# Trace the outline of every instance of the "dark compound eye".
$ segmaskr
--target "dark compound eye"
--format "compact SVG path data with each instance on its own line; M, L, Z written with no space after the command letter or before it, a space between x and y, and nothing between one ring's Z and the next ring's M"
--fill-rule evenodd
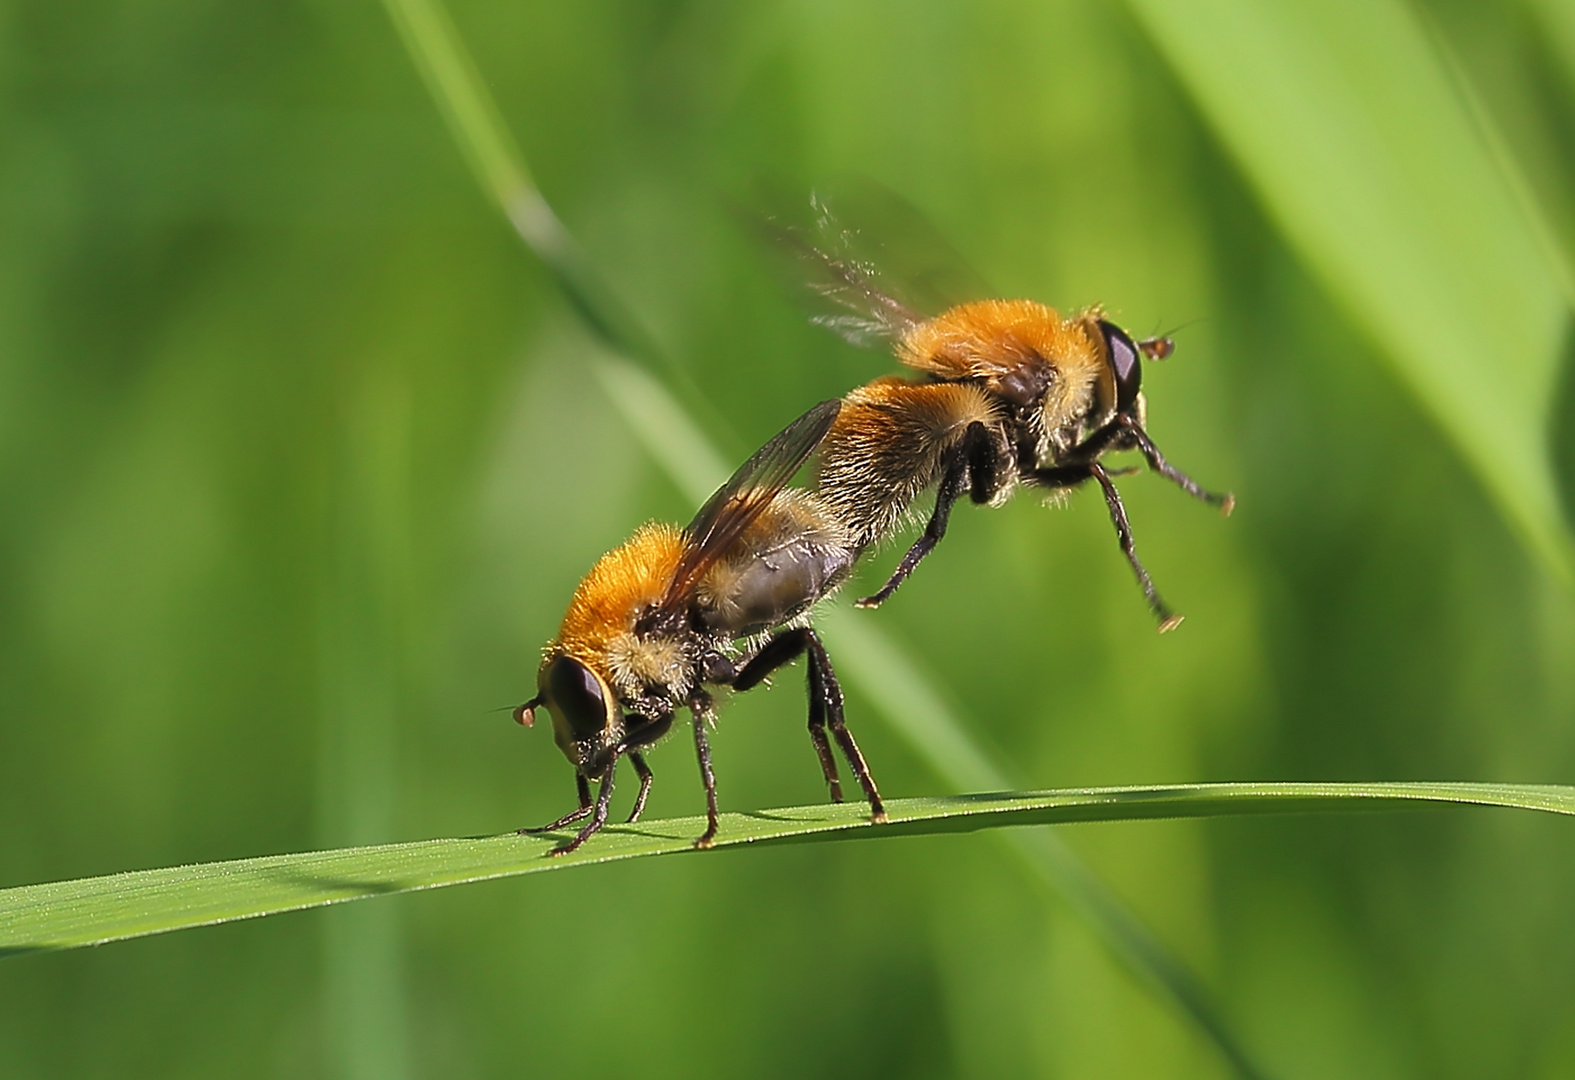
M605 731L608 723L608 710L600 681L584 664L570 657L559 656L550 663L546 676L544 688L548 702L566 722L575 741L591 738Z
M1141 374L1139 349L1130 337L1123 331L1109 322L1101 321L1099 325L1104 336L1110 365L1115 382L1118 412L1126 412L1134 405L1140 388Z

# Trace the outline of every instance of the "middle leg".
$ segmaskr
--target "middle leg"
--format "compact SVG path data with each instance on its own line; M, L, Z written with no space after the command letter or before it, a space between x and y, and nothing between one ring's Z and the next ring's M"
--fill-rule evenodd
M877 607L888 599L945 536L952 507L966 487L975 503L987 503L996 495L1005 471L1006 450L998 442L999 436L979 421L973 421L956 445L947 453L937 491L935 506L923 532L913 543L887 581L877 592L856 602L855 607L868 609Z
M640 787L632 810L625 822L631 824L637 822L644 810L653 779L653 774L647 765L641 753L637 751L631 751L628 755L640 781Z

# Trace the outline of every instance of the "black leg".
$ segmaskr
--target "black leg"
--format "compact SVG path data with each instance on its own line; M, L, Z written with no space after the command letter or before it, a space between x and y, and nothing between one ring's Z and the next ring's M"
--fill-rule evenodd
M1092 477L1091 466L1084 464L1039 468L1025 472L1024 479L1036 486L1052 489L1060 489L1076 487Z
M757 686L775 671L798 658L806 647L805 631L801 629L782 631L771 638L740 667L728 684L736 691L745 692Z
M628 756L640 780L640 788L632 810L625 822L631 824L637 822L644 809L653 778L653 774L646 764L642 755L636 751L631 751Z
M1096 461L1106 452L1126 448L1123 444L1127 434L1123 415L1112 420L1088 435L1068 451L1063 460L1070 464L1090 464Z
M1161 633L1171 630L1181 622L1183 617L1173 612L1159 595L1148 573L1137 556L1131 528L1123 505L1116 487L1103 467L1096 463L1088 466L1091 476L1098 481L1103 491L1112 522L1116 529L1121 548L1138 579L1152 612L1159 621L1159 629Z
M808 644L809 632L802 628L781 632L771 639L744 664L730 683L736 691L745 691L757 685L772 672L795 659L804 652ZM825 690L818 666L812 663L809 667L809 707L808 726L810 736L823 770L832 801L841 802L843 798L837 767L826 732Z
M887 581L876 593L856 601L855 608L873 609L885 602L944 537L951 509L963 485L966 460L959 450L948 464L938 487L935 506L923 532L907 551Z
M845 722L843 696L832 666L822 643L813 630L805 629L812 673L818 670L818 680L812 679L812 688L817 680L822 692L827 721L832 733L864 791L870 805L872 821L883 824L887 819L882 800L866 762Z
M564 855L577 849L592 835L601 829L605 823L608 815L608 809L614 785L614 774L619 753L615 750L605 769L591 819L572 840L548 853L551 856Z
M826 780L831 800L836 804L844 801L837 765L826 733L828 690L819 664L814 661L813 654L807 672L808 696L808 729ZM807 641L809 631L804 632Z
M906 553L886 583L874 594L857 601L855 607L875 608L888 599L945 535L952 506L967 486L975 503L989 502L998 487L998 461L1006 455L993 443L989 430L981 423L976 421L970 424L964 436L948 455L937 490L935 507L924 531Z
M1220 507L1224 515L1229 516L1234 508L1234 496L1228 492L1223 494L1211 492L1201 487L1186 474L1168 463L1161 452L1134 418L1123 415L1119 420L1136 443L1137 447L1151 468L1173 482L1190 495L1206 503Z
M534 834L555 831L567 825L582 819L591 813L591 798L588 781L582 773L576 772L576 780L580 805L578 809L551 823L537 828L524 828L517 830L517 834Z
M694 847L706 850L711 847L718 830L718 810L716 788L709 747L705 731L706 723L712 711L710 695L698 689L691 698L690 708L692 714L696 751L707 798L707 829L695 842Z

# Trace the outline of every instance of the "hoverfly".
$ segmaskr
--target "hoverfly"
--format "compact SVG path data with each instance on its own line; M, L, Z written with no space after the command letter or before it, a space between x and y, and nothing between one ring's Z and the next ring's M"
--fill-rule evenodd
M944 536L953 505L964 493L976 504L999 506L1021 485L1062 492L1093 479L1101 489L1121 548L1163 633L1183 620L1162 599L1137 554L1125 507L1103 457L1112 451L1137 450L1149 466L1193 496L1231 514L1235 497L1206 490L1167 461L1145 430L1146 404L1141 388L1141 360L1164 360L1174 349L1170 337L1136 340L1093 307L1063 318L1055 309L1031 300L982 300L955 306L934 317L923 316L885 284L872 264L852 254L851 234L840 230L817 200L819 242L811 243L790 229L781 236L819 271L815 290L848 312L815 319L858 345L886 339L901 362L923 374L915 379L886 375L848 394L821 450L815 490L853 535L860 553L896 532L919 494L934 486L937 498L926 525L881 589L857 603L872 608L887 600Z
M808 729L834 802L843 800L830 740L834 738L868 799L874 822L886 820L876 785L844 719L843 696L824 646L808 621L812 606L841 586L858 554L851 534L816 494L786 485L832 429L843 406L833 399L802 415L758 451L708 500L685 530L649 523L624 544L601 558L576 589L557 635L545 648L535 697L515 709L515 720L529 726L540 707L550 714L556 744L575 767L579 808L533 832L554 831L587 818L591 820L553 854L571 852L605 824L617 765L626 756L641 781L629 822L639 819L653 781L643 750L668 732L680 707L690 710L696 751L706 792L708 825L695 846L710 847L718 828L717 797L705 725L714 721L714 699L707 685L746 691L801 654L808 654ZM601 785L593 802L589 782Z

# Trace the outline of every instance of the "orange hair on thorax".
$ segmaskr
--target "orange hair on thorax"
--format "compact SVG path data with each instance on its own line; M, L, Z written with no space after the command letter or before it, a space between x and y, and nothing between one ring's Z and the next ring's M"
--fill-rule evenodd
M905 364L944 379L989 378L1038 359L1048 362L1073 381L1088 381L1101 362L1101 350L1089 329L1100 313L1094 309L1064 321L1056 310L1032 300L983 300L956 306L910 329L896 345L896 355Z
M661 601L671 583L685 544L682 530L665 523L649 523L640 527L628 541L600 558L576 589L555 640L548 649L595 664L615 637L632 629L637 614L647 606Z

